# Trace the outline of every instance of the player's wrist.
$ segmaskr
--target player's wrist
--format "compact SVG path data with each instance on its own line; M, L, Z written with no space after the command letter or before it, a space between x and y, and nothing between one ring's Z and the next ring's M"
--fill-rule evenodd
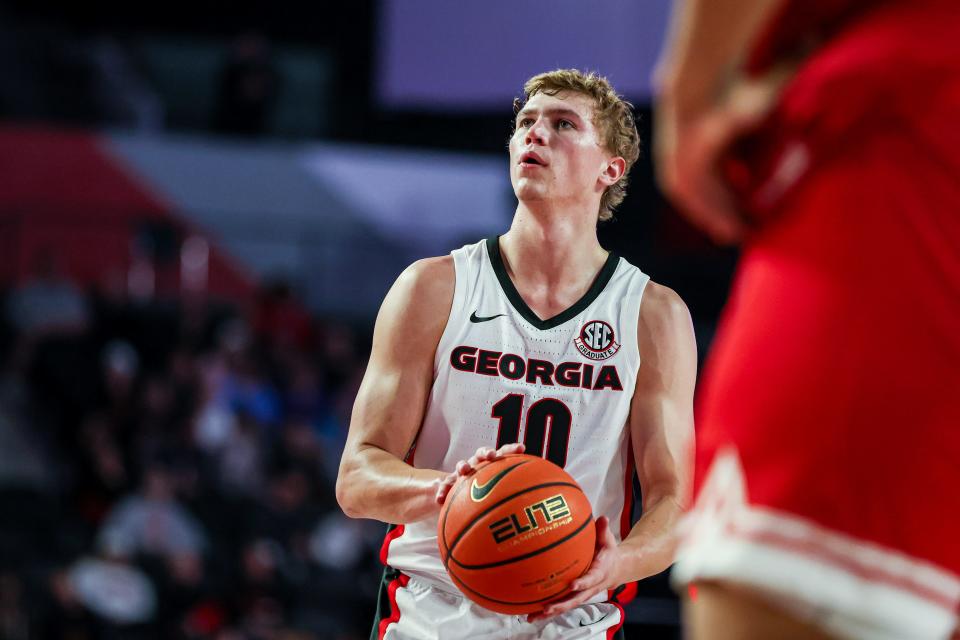
M641 580L659 571L649 571L647 566L648 554L635 540L625 539L619 542L615 550L615 557L614 568L612 572L613 584L610 588L615 588L621 585Z
M619 543L613 550L614 556L608 580L607 589L615 589L621 585L636 580L632 575L630 566L631 562L630 556L621 547L623 543Z

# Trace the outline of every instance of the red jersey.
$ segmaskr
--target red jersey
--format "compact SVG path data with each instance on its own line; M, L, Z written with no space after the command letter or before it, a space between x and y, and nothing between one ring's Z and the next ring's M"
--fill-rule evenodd
M960 476L960 223L960 12L955 0L891 0L869 7L859 2L819 2L816 7L847 9L817 14L830 20L805 23L803 31L830 34L805 59L767 122L733 149L726 163L729 178L758 224L745 246L731 295L698 392L696 494L674 572L676 581L721 580L751 586L843 638L946 638L957 627L960 608L960 522L955 509ZM803 39L789 30L791 13L808 11L801 0L789 4L755 54L757 72L793 51Z

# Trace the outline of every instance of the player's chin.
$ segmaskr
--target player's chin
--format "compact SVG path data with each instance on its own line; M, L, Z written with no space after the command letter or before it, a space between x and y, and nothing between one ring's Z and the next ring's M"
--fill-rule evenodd
M522 201L527 200L538 200L543 199L546 195L544 185L539 181L529 177L521 176L515 180L514 189L517 198Z

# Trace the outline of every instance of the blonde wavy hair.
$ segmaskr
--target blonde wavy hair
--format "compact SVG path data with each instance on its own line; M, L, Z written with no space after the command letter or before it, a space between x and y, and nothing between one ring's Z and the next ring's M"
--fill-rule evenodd
M615 208L622 202L626 194L629 171L640 155L640 140L632 110L633 105L618 95L607 79L594 72L584 72L574 69L558 69L533 76L524 85L524 97L514 99L514 114L518 113L530 98L539 93L552 96L565 91L580 93L591 97L595 103L593 123L600 133L602 144L611 153L624 158L626 165L625 172L618 182L608 187L602 195L599 210L599 221L611 220Z

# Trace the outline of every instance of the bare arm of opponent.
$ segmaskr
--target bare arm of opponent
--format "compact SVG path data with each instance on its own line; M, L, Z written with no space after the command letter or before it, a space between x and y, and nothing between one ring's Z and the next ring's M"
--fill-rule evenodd
M618 546L605 516L597 520L597 551L592 567L572 584L573 592L530 619L556 615L582 604L598 593L661 572L671 564L674 551L674 528L690 498L694 441L693 399L697 363L695 337L688 310L678 295L668 288L650 282L647 287L641 307L638 334L641 363L631 406L629 425L633 454L643 493L643 515Z
M403 461L419 431L432 384L435 352L450 313L454 293L455 277L452 256L419 260L403 272L385 297L376 321L370 359L353 408L347 441L342 456L336 488L337 501L348 516L375 519L390 523L404 523L418 520L440 511L431 491L447 474L437 470L417 469Z
M746 78L741 71L751 46L782 5L785 0L676 0L668 40L657 71L658 93L656 107L654 146L657 176L661 186L685 215L719 243L728 244L740 240L745 230L744 217L721 177L718 166L720 157L736 139L758 125L774 106L783 88L795 71L793 64L782 64L760 77Z

